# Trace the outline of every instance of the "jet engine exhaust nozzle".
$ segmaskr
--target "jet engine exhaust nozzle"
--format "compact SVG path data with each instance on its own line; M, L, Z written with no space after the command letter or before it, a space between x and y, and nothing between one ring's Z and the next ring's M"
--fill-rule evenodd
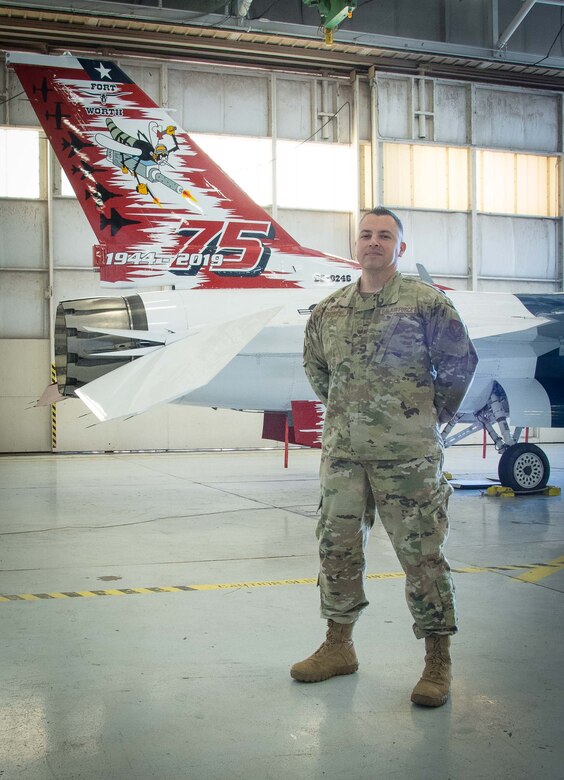
M119 355L120 351L129 351L146 345L141 339L108 333L107 331L147 330L147 320L145 308L139 295L124 297L102 297L64 301L57 306L55 326L55 363L60 395L73 396L77 388L135 359L130 355Z

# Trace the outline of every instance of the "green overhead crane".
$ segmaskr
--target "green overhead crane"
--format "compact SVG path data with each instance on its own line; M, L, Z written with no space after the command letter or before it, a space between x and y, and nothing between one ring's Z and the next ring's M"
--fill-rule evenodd
M345 3L341 0L303 0L303 3L308 6L317 6L320 14L322 24L325 34L325 42L330 45L333 41L333 32L344 19L350 18L357 5L357 0L351 0Z

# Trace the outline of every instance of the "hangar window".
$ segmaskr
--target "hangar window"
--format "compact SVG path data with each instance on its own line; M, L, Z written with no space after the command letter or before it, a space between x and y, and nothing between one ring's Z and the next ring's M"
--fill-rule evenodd
M39 134L38 130L19 128L5 128L0 128L0 197L27 198L37 199L40 195L40 170L39 159L40 153Z
M309 210L353 211L355 202L354 181L351 175L354 165L351 146L346 144L310 142L300 144L293 140L278 139L276 145L276 202L279 207ZM192 137L249 196L262 207L273 203L273 146L270 138L199 134L193 133Z
M256 202L262 206L270 204L272 200L271 170L272 148L270 139L241 136L230 136L224 135L192 133L190 137Z
M384 202L400 207L466 211L469 207L468 170L468 150L460 147L410 144L383 143L383 166Z
M69 180L64 171L60 167L60 195L64 197L75 197L75 193L71 184Z
M480 150L477 156L477 206L479 211L486 212L554 217L559 215L558 180L558 157L549 156Z
M383 190L384 202L396 207L464 211L470 208L471 179L469 173L469 149L464 147L442 146L422 144L383 143ZM527 153L500 152L481 149L476 151L476 207L479 212L548 217L559 216L559 157Z
M357 200L355 189L354 178L351 174L355 166L351 146L347 144L312 142L298 144L294 141L279 140L277 144L277 180L278 206L282 208L325 211L353 211Z

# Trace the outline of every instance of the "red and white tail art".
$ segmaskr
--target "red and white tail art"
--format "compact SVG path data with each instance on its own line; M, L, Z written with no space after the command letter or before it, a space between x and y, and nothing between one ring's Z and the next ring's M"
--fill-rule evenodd
M332 281L347 281L352 262L302 247L222 171L164 109L158 107L115 63L64 56L54 57L17 53L9 55L11 63L85 212L98 241L93 256L103 284L130 287L171 284L179 288L300 288L312 286L313 274L325 275L330 265Z

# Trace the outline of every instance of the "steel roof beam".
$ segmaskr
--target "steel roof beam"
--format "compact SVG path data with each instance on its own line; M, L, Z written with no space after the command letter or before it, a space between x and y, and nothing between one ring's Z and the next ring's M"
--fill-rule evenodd
M503 48L535 4L537 0L525 0L523 6L511 21L499 38L496 45L498 49Z
M550 5L554 5L564 7L564 0L526 0L523 4L523 6L507 26L503 33L500 36L496 45L498 49L503 48L530 11L537 2L541 4Z

